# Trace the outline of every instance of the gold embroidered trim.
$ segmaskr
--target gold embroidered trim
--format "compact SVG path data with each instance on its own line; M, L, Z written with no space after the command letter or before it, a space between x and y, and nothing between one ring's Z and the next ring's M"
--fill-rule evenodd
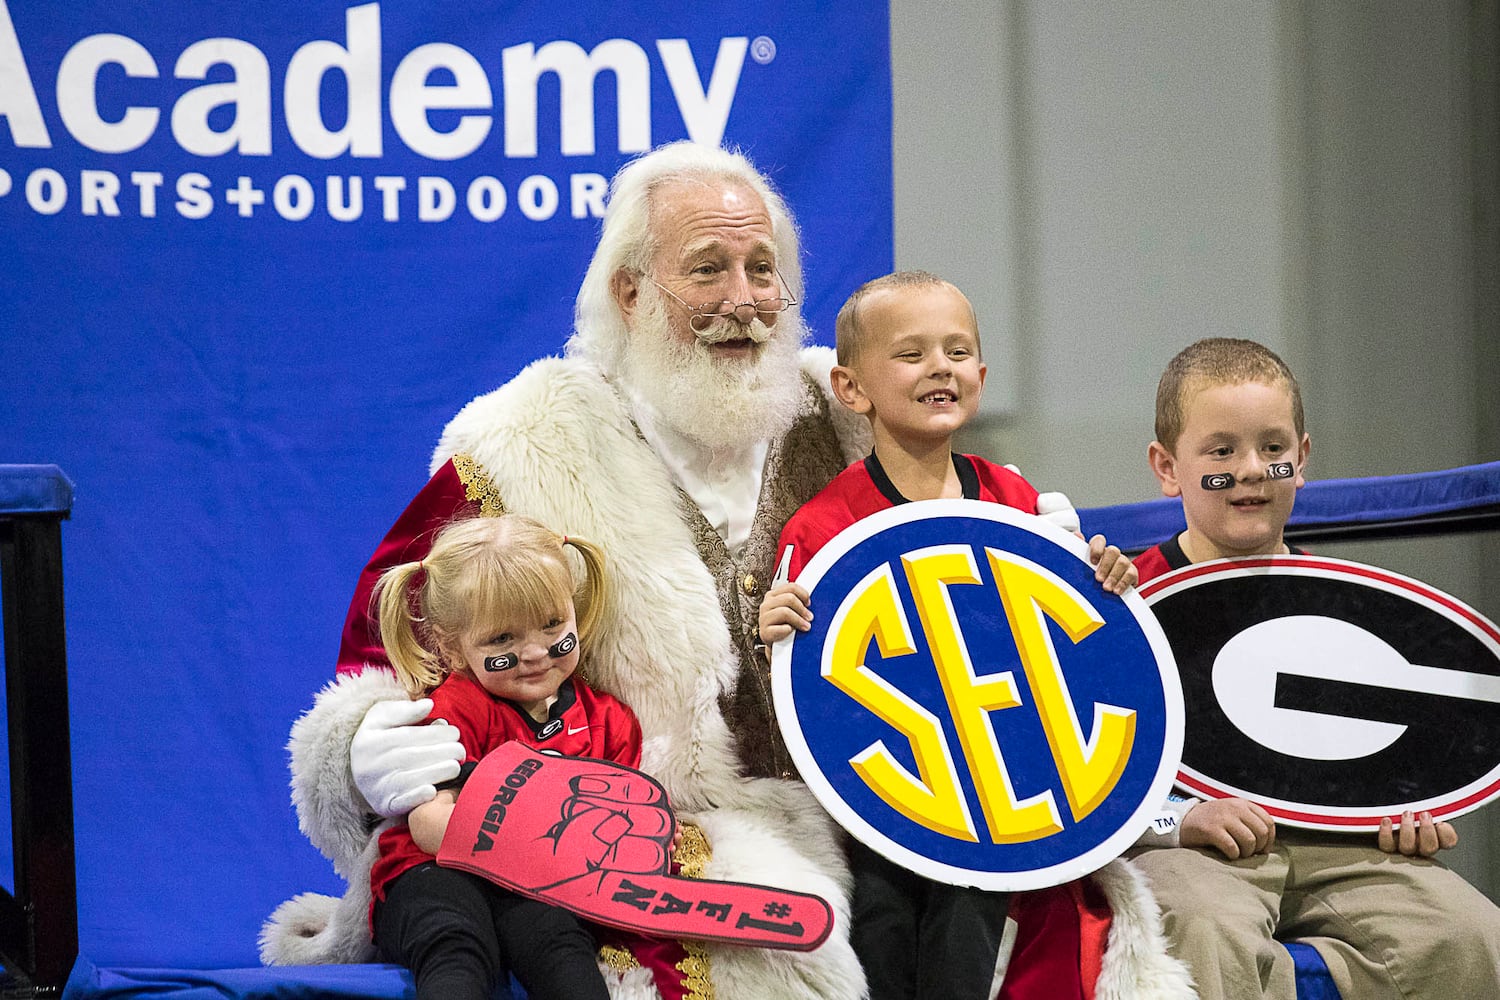
M685 958L678 962L676 967L683 977L683 983L685 990L685 1000L715 1000L715 990L711 979L709 958L706 948L700 941L682 941L682 945L687 954Z
M715 993L711 975L710 958L704 943L692 940L681 940L681 944L687 955L675 965L682 978L686 1000L714 1000ZM693 824L685 823L680 826L681 840L673 856L680 868L680 875L689 878L703 878L712 855L711 848L701 828Z
M464 454L455 454L451 459L458 475L465 488L465 495L467 500L480 502L480 516L497 516L506 512L501 494L488 475L471 456Z
M612 945L601 945L598 952L599 960L611 970L622 975L630 971L641 967L634 954L627 949Z
M701 879L705 876L707 865L712 856L710 847L702 829L693 824L685 823L680 826L681 841L673 856L680 866L680 873L683 877Z

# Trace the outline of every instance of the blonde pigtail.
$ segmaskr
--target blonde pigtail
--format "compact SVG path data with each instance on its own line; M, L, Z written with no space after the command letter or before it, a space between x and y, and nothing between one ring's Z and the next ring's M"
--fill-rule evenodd
M430 575L431 569L418 562L399 564L386 571L378 580L372 598L377 603L381 640L390 661L404 687L413 697L424 695L441 683L447 673L440 654L425 648L418 639L411 607L411 582L425 568Z
M585 576L575 598L575 606L578 611L578 632L581 643L594 635L594 630L612 609L613 595L604 554L600 547L586 539L564 535L561 544L575 548L584 562Z

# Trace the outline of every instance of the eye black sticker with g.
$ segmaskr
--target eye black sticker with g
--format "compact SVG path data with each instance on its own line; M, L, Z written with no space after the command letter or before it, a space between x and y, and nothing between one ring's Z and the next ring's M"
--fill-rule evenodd
M1218 473L1205 474L1201 480L1201 485L1204 490L1215 491L1230 489L1236 484L1236 477L1231 473L1222 472ZM1294 463L1288 462L1278 462L1267 465L1264 477L1268 480L1278 480L1292 478L1295 473Z
M548 648L548 655L553 659L564 657L577 648L577 638L575 633L569 632Z
M484 658L483 663L484 669L488 672L499 672L511 669L517 666L519 661L518 655L513 652L501 654Z

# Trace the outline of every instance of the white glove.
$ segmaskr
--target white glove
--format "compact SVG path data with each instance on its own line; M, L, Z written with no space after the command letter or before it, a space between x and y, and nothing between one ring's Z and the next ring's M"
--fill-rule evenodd
M387 700L375 703L366 712L351 742L350 761L355 785L375 813L388 818L402 816L436 795L436 784L458 777L464 754L457 728L441 719L429 725L419 725L434 708L431 698L413 701Z
M1080 520L1076 510L1067 496L1060 492L1044 492L1038 494L1036 509L1037 515L1070 533L1080 533ZM1017 475L1021 475L1019 468L1013 464L1003 466Z

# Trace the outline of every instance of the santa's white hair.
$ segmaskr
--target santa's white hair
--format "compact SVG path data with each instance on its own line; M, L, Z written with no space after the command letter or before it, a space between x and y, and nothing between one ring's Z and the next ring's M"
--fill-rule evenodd
M683 140L662 146L625 164L611 181L601 237L575 302L575 328L565 347L565 354L587 358L607 373L619 373L627 341L627 327L610 289L614 275L622 269L642 275L648 272L657 247L651 224L652 197L662 185L685 182L738 183L754 191L763 201L770 216L778 269L794 297L803 298L799 238L795 223L784 201L771 183L742 153Z

